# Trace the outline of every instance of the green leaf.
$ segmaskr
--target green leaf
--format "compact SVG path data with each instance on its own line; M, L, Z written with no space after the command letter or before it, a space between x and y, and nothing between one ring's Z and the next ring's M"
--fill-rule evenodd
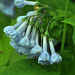
M0 17L2 17L0 20L0 51L2 51L2 54L0 54L0 66L6 64L7 64L9 58L11 54L12 50L11 46L9 45L9 41L10 41L8 37L6 37L5 33L3 31L4 27L5 27L10 24L11 19L1 13L0 12Z
M9 60L9 65L10 65L17 62L22 60L27 58L26 57L25 55L20 55L13 49L12 53Z
M55 71L54 72L51 68L51 66L43 66L38 64L37 61L38 60L31 59L27 59L29 60L24 60L17 62L12 65L11 65L2 72L1 71L0 75L60 75L60 72L57 71L57 67Z
M75 15L71 17L61 22L67 23L73 26L75 26Z
M75 43L75 27L72 28L74 28L73 37L72 36L73 40L74 45Z

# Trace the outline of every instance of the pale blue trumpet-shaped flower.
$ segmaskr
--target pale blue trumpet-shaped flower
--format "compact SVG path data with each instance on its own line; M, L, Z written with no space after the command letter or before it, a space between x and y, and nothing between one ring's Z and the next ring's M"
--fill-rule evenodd
M29 1L23 0L15 0L15 6L19 8L22 8L26 5L34 5L38 2Z
M10 38L11 39L12 39L16 41L16 40L20 40L23 32L24 32L27 26L28 20L26 20L15 30L9 31L8 34Z
M6 26L3 31L4 31L7 36L9 37L8 31L9 32L11 32L20 26L23 22L24 21L21 21L17 23L13 26Z
M53 41L51 40L49 40L50 49L51 51L51 55L50 64L57 63L61 62L62 61L62 57L57 53L56 53L54 48Z
M11 5L12 1L15 1L13 0L0 0L0 3L4 3L6 5Z
M47 51L43 51L39 57L38 62L39 63L42 65L49 65L50 56L48 52Z
M17 53L18 52L20 54L29 55L30 53L30 49L23 46L19 46L18 49Z
M30 44L30 46L31 48L35 46L36 42L35 41L36 30L37 29L33 27L31 35Z
M36 11L30 11L25 15L27 16L20 16L17 18L17 22L23 21L21 20L24 18L30 16L36 15Z
M53 53L51 56L50 64L57 63L58 63L62 61L62 57L58 54L57 53Z
M21 20L27 16L20 16L17 18L17 22L23 21Z
M2 11L3 13L7 15L12 16L14 15L14 2L11 2L13 3L9 6L6 6Z
M15 0L14 3L15 1L15 6L19 8L23 8L25 6L24 1L25 0Z
M25 36L20 40L19 44L26 47L29 47L29 41L30 41L28 37L29 37L31 29L31 25L28 25L28 28L27 28Z
M37 11L30 11L25 15L27 16L31 16L36 15Z
M42 49L40 45L39 47L39 38L38 40L39 36L38 38L38 33L36 33L36 45L30 50L30 54L31 54L38 57L40 54L41 52L42 54Z
M15 15L14 10L14 1L11 1L11 2L7 0L8 1L5 0L6 1L1 0L3 1L0 1L0 10L5 14L12 17L15 16L14 13Z
M48 52L47 51L47 40L45 35L43 38L43 52L41 54L38 59L38 63L42 64L43 65L48 65L50 61L50 56Z
M12 41L11 39L10 44L13 48L17 50L19 46L18 43L16 43L13 39Z
M24 0L25 5L33 5L34 6L37 2L30 1Z

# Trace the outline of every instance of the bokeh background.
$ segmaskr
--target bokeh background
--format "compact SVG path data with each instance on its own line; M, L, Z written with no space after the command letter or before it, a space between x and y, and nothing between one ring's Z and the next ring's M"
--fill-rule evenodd
M20 55L9 45L10 39L4 34L3 29L5 26L11 25L11 22L19 16L24 15L29 11L34 10L34 7L32 6L25 6L25 7L21 9L14 7L14 13L15 11L14 17L6 15L7 14L3 14L0 10L0 75L75 75L75 58L71 59L71 56L69 52L66 54L64 54L63 60L61 64L56 64L48 66L42 66L37 63L37 60L30 59L28 60L24 59L27 57L23 55ZM38 0L42 3L47 4L55 9L60 9L65 10L66 0ZM73 13L74 15L75 13L75 0L70 0L69 5L69 11ZM74 26L73 39L75 39L75 28ZM75 45L75 41L73 41L74 43ZM15 24L15 23L16 22L12 23ZM75 51L74 52L75 54Z

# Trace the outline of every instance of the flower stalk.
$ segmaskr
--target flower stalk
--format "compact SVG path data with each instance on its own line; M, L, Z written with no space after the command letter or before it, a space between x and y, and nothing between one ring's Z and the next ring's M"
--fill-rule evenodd
M67 24L65 22L64 24L63 32L62 41L61 48L61 52L62 54L65 46L66 33L67 28ZM65 21L67 18L68 12L68 8L69 0L66 0L66 4L65 13Z

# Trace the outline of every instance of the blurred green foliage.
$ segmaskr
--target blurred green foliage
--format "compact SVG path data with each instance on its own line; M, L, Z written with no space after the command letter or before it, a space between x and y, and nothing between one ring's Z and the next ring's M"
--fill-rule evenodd
M68 25L67 32L70 34L67 34L67 37L71 37L67 40L70 41L68 45L66 45L64 52L62 54L63 59L62 63L58 64L57 64L46 66L39 65L37 62L37 60L30 59L28 60L24 59L27 57L23 55L20 55L17 53L16 52L9 44L10 41L8 37L7 38L3 31L3 28L8 25L12 25L16 22L12 22L11 24L11 21L15 20L13 19L12 19L5 15L0 12L0 52L1 50L2 54L0 54L0 75L40 75L38 74L43 75L51 75L49 74L54 75L74 75L75 73L75 54L74 56L75 52L74 50L75 48L75 15L74 16L70 15L73 14L75 14L75 8L75 3L74 3L70 1L69 4L69 12L72 14L69 14L70 18L66 19L68 20L64 20L64 18L63 19L63 21L62 20L61 17L65 17L64 16L64 12L63 12L65 9L66 0L38 0L42 3L47 4L57 10L57 9L61 9L59 16L54 16L54 19L57 21L53 21L50 27L51 31L50 31L51 33L50 34L58 40L60 41L58 42L61 42L62 36L62 30L61 28L63 27L63 22L66 23L68 23ZM32 6L25 6L25 7L21 9L15 8L16 14L16 18L21 15L25 15L28 11L34 10L34 7ZM60 23L61 20L62 22L62 23ZM58 25L62 24L61 26ZM72 37L73 39L73 40L71 39ZM52 14L54 15L53 12ZM72 35L73 32L73 37ZM74 32L73 30L74 28Z

